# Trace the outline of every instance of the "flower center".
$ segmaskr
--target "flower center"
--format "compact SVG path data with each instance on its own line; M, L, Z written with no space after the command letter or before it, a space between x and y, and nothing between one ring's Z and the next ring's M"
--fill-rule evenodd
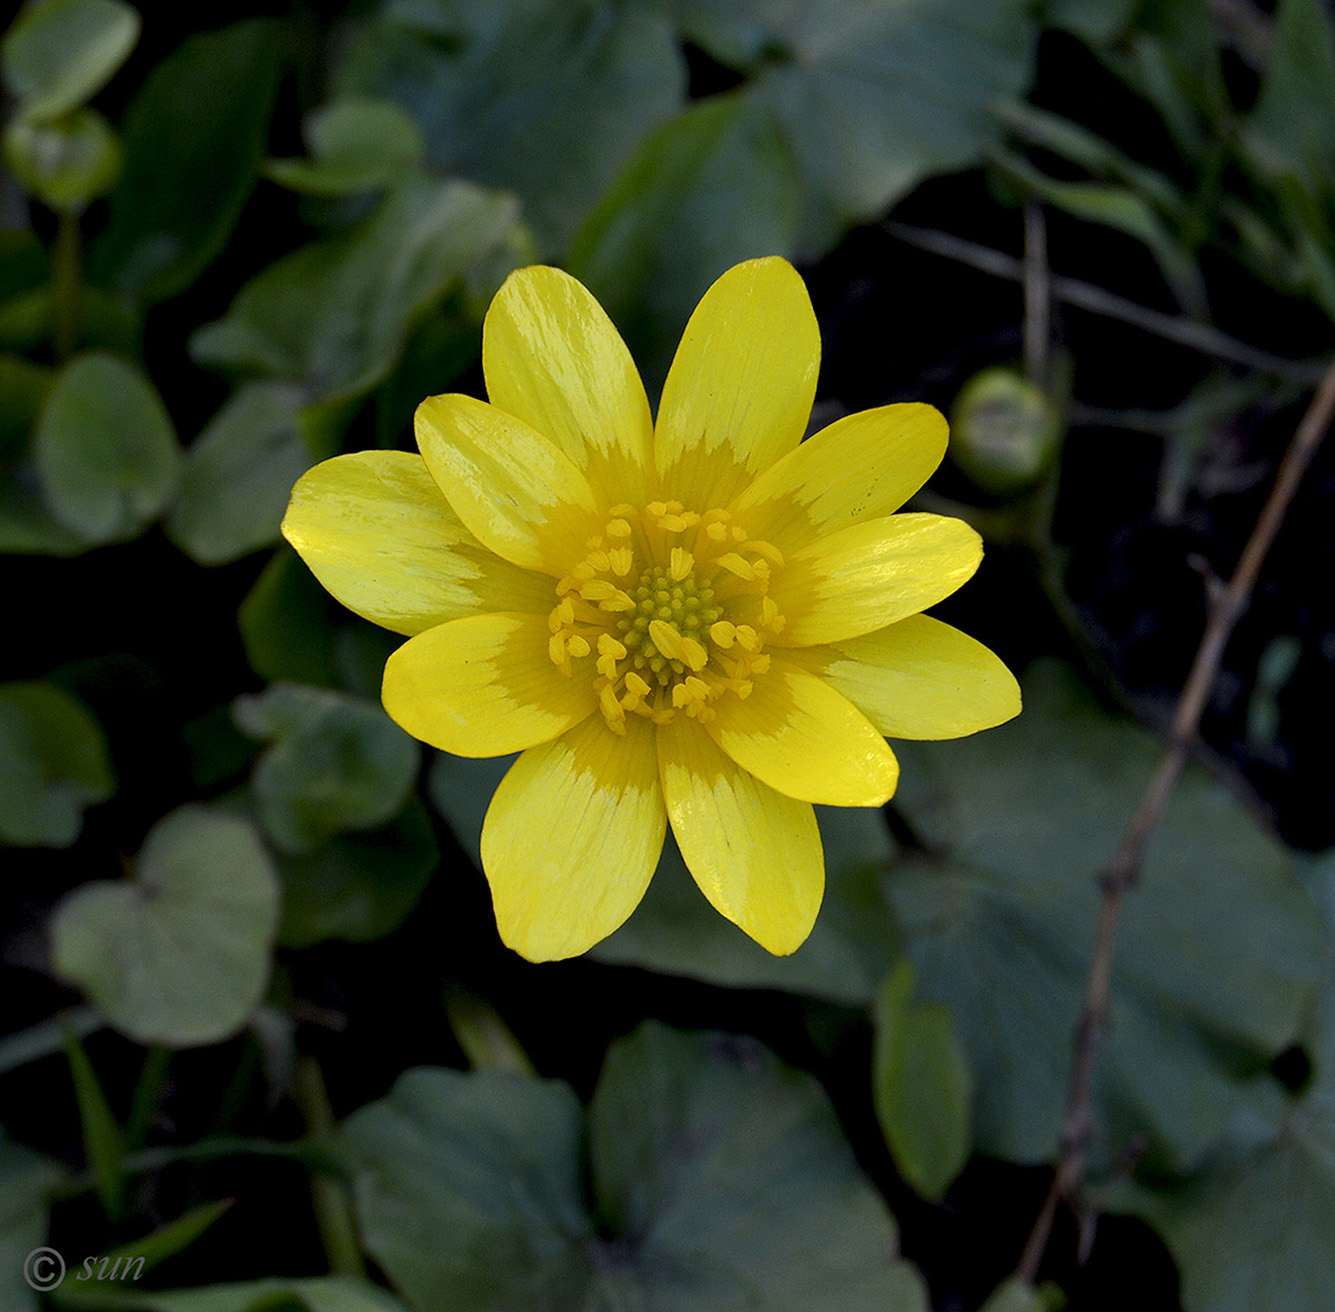
M756 677L768 672L771 657L762 651L767 639L782 630L784 621L768 591L772 568L784 562L774 545L751 538L726 510L689 511L680 502L653 502L640 510L625 504L612 507L605 531L587 541L588 552L556 586L558 602L549 615L549 657L567 677L591 677L607 727L624 735L626 714L638 714L665 725L680 711L704 721L717 715L713 704L726 695L749 697Z

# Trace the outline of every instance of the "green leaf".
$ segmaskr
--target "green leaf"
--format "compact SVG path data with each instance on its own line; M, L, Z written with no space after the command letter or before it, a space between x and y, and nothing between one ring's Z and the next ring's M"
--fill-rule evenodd
M412 797L399 815L388 825L360 834L340 834L308 856L278 855L277 865L284 892L283 913L279 941L283 946L301 947L332 939L354 942L372 941L392 931L415 906L440 859L428 812Z
M469 268L501 245L515 218L512 200L462 182L412 179L389 194L370 219L351 232L308 245L281 259L242 288L224 319L199 330L191 340L192 351L201 362L224 369L265 374L282 381L304 384L312 398L329 399L360 396L385 378L400 357L410 328Z
M1048 1299L1043 1288L1036 1289L1018 1277L1009 1277L996 1287L979 1312L1060 1312L1065 1300Z
M56 519L91 543L101 544L135 537L162 511L175 490L180 474L180 453L172 423L153 384L133 363L110 354L91 352L75 358L58 377L41 416L35 438L35 458L42 485Z
M796 243L802 192L791 154L769 109L735 93L700 102L652 133L573 239L569 269L592 290L625 335L647 379L661 383L689 314L710 283L732 265L754 256L789 253Z
M97 1308L122 1309L126 1312L406 1312L404 1305L383 1290L365 1282L344 1277L330 1276L304 1279L275 1279L219 1284L201 1288L159 1292L122 1290L97 1294L79 1302L80 1307L93 1307L92 1298L97 1297Z
M191 37L154 69L125 113L126 168L120 185L112 197L108 227L90 250L89 269L92 280L145 300L162 300L188 288L225 245L257 177L278 84L281 29L270 19L255 19Z
M5 86L19 103L19 113L34 122L53 119L83 104L109 81L134 47L142 24L137 10L119 0L39 0L22 11L5 36L0 54Z
M1109 44L1128 27L1139 5L1137 0L1046 0L1042 6L1045 26L1061 28L1077 35L1086 43L1097 47Z
M685 1035L651 1024L612 1046L588 1116L587 1147L594 1215L585 1200L584 1117L569 1086L488 1070L469 1073L419 1067L402 1076L388 1097L353 1114L340 1136L355 1165L357 1207L367 1248L408 1302L418 1311L495 1312L513 1307L556 1306L567 1312L642 1305L666 1312L722 1312L743 1307L792 1312L838 1307L849 1312L925 1312L927 1303L917 1272L897 1259L894 1224L878 1195L861 1176L833 1113L813 1078L786 1069L756 1041L718 1035Z
M686 74L670 23L650 5L605 5L592 0L500 0L481 6L468 0L392 0L353 42L335 84L338 96L378 96L396 101L411 113L426 134L430 168L517 193L544 258L559 257L577 226L646 133L681 105Z
M234 717L244 733L270 743L258 761L250 783L265 830L279 850L295 856L311 853L339 833L366 831L386 823L401 810L416 779L420 761L420 746L377 705L333 690L279 683L262 694L242 696L234 703Z
M26 452L31 431L52 387L55 371L46 366L33 363L17 355L0 353L0 468L19 462Z
M38 1312L38 1297L24 1278L25 1261L45 1241L49 1195L66 1180L66 1171L60 1164L12 1142L0 1130L0 1302L13 1312Z
M897 934L879 887L892 849L880 812L874 810L817 807L825 853L827 886L825 903L809 939L789 957L772 956L709 905L688 872L671 836L643 901L623 927L590 951L590 956L602 962L638 966L731 987L775 988L855 1006L869 1002L895 956ZM447 819L480 871L479 841L485 812L495 788L514 757L472 760L439 754L430 766L427 787L433 804Z
M1330 18L1318 0L1282 0L1276 11L1270 56L1258 100L1245 125L1242 140L1254 163L1270 178L1286 173L1295 175L1311 193L1329 193L1335 181L1335 39Z
M899 799L935 855L903 858L892 869L887 888L918 971L920 996L949 1005L975 1070L975 1134L981 1151L1021 1161L1041 1161L1054 1154L1099 897L1094 875L1110 857L1162 752L1152 736L1097 708L1085 690L1060 666L1040 666L1026 680L1024 713L1002 728L947 744L897 744L903 767ZM1103 1152L1140 1134L1169 1165L1191 1163L1219 1136L1246 1077L1294 1040L1319 977L1322 936L1311 905L1279 845L1204 771L1186 771L1149 846L1143 876L1126 901L1113 978L1111 1022L1100 1056L1096 1094Z
M270 860L248 822L190 805L170 813L151 830L137 860L132 881L90 883L74 891L58 907L51 926L55 973L82 989L112 1025L138 1042L186 1046L216 1042L236 1032L261 1000L270 971L270 953L278 925L279 891Z
M335 687L341 681L334 652L335 628L329 616L328 597L295 551L285 545L276 552L238 610L238 625L250 667L268 683L292 682Z
M81 1042L72 1029L65 1032L65 1051L77 1099L85 1155L94 1176L97 1194L107 1217L118 1221L122 1213L125 1178L124 1162L126 1151L124 1135L110 1108L93 1066Z
M309 407L302 388L288 383L253 382L240 386L213 418L185 454L180 489L166 520L167 535L199 565L223 564L276 542L293 484L317 459L310 438L321 417Z
M913 1003L914 974L912 964L903 960L888 977L874 1004L873 1096L878 1120L899 1172L920 1195L938 1201L968 1160L971 1148L972 1072L954 1030L950 1011L939 1004Z
M52 208L77 214L91 201L113 189L121 174L124 157L121 140L108 122L94 110L82 108L51 122L35 122L17 118L4 132L4 159L25 190Z
M363 98L334 101L308 117L305 128L307 144L313 158L270 160L263 170L268 177L291 190L312 196L337 197L386 187L403 179L419 165L426 149L422 132L411 115L391 101Z
M771 5L762 0L680 0L677 7L688 35L726 64L743 63L754 76L744 92L776 115L803 178L806 201L802 247L825 250L846 225L878 215L925 177L972 165L996 130L987 110L993 101L1018 95L1028 84L1035 33L1025 0L908 0L890 5L877 0L814 0L803 4Z
M51 684L32 682L0 685L0 839L18 846L68 847L78 838L85 808L109 798L116 789L103 734L97 723L77 700Z
M1181 1275L1182 1306L1192 1312L1287 1312L1299 1308L1321 1308L1335 1305L1335 1100L1328 1089L1294 1103L1272 1088L1267 1099L1256 1098L1234 1117L1226 1140L1186 1182L1171 1190L1126 1189L1111 1199L1114 1210L1135 1210L1158 1228L1172 1253Z

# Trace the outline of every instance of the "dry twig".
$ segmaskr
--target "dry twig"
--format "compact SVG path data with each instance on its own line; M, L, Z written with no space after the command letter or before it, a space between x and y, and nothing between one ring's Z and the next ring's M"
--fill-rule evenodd
M1212 597L1206 629L1174 715L1169 744L1111 860L1099 877L1102 893L1083 1006L1075 1034L1073 1063L1054 1176L1015 1273L1030 1284L1036 1279L1060 1202L1079 1202L1093 1127L1093 1079L1095 1063L1107 1022L1114 951L1124 898L1139 876L1147 844L1187 760L1229 637L1248 603L1262 563L1279 530L1299 484L1335 414L1335 364L1331 362L1285 454L1273 486L1228 585Z

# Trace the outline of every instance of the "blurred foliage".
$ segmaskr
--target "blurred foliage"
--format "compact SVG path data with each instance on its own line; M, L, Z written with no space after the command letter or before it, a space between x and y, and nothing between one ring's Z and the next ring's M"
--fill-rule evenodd
M904 784L889 813L820 809L828 891L814 934L793 957L773 958L709 909L670 842L641 908L579 968L612 1020L564 1019L569 1059L539 1079L529 1021L506 1008L570 974L525 972L494 945L474 860L486 802L509 762L429 758L378 707L379 674L392 641L334 605L277 535L292 483L314 462L343 449L407 444L414 405L447 388L476 391L482 313L510 269L538 259L571 268L607 306L656 389L688 313L711 280L739 259L778 252L811 267L941 174L977 172L1002 204L1028 204L1144 249L1175 317L1212 332L1221 266L1325 320L1335 317L1335 32L1319 0L1280 0L1273 16L1194 0L783 0L380 0L321 19L308 5L190 33L118 0L33 0L0 42L7 105L0 184L0 545L13 578L31 577L0 692L0 827L16 911L14 970L42 979L41 1014L7 997L19 1033L0 1043L0 1080L22 1080L62 1049L67 1063L38 1149L0 1136L0 1304L36 1310L22 1260L43 1241L173 1260L166 1276L94 1295L69 1281L54 1305L192 1312L409 1312L554 1307L926 1309L928 1283L901 1253L885 1195L942 1216L980 1160L1052 1162L1099 894L1093 876L1131 815L1158 751L1153 735L1097 700L1069 665L1033 662L1021 719L978 740L900 745ZM1186 1312L1335 1306L1335 895L1329 857L1303 866L1204 768L1184 778L1129 905L1095 1096L1095 1202L1146 1219L1177 1261ZM1052 525L1070 410L1059 368L1019 373L1007 361L955 382L953 465L935 495L1001 542L1025 544L1059 619L1074 630ZM339 1089L333 1138L308 1098L279 1141L231 1134L292 1094L296 1052L336 1053L339 998L301 993L327 961L354 962L388 1029L416 1043ZM1167 522L1180 517L1221 423L1298 395L1291 383L1221 369L1160 414L1120 417L1163 438L1156 502ZM1097 62L1154 123L1154 134L1051 108L1035 84L1036 51L1055 34ZM1251 738L1276 753L1281 702L1302 658L1294 635L1269 633L1244 712ZM699 995L725 1020L756 1004L783 1018L781 1043L638 1023ZM283 1231L283 1271L219 1268L207 1245L245 1210ZM311 1176L310 1211L294 1221L225 1174L254 1153ZM228 1072L214 1121L152 1119L186 1060ZM124 701L124 630L104 634L76 608L99 604L144 626L142 699ZM1036 1312L1054 1300L995 1269L989 1312ZM93 1008L92 1027L55 1017L76 996ZM87 1171L58 1162L82 1141Z

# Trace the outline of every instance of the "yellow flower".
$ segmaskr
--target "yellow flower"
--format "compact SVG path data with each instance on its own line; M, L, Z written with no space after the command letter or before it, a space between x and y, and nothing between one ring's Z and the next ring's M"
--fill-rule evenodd
M941 462L948 434L941 414L925 404L897 404L844 417L802 443L819 371L819 332L803 282L787 262L770 257L735 266L709 289L689 322L667 379L655 424L636 367L611 321L581 283L555 268L527 267L508 278L485 317L482 360L490 404L457 393L428 398L416 412L417 455L390 450L342 455L314 467L296 485L282 530L326 588L355 613L409 637L384 668L384 708L407 732L440 749L472 758L522 752L496 791L482 833L482 856L503 941L533 961L581 954L624 922L645 894L670 822L687 866L712 906L774 954L790 954L807 938L822 900L825 865L812 803L878 807L895 792L899 767L885 739L963 736L1013 717L1020 707L1017 683L988 648L922 612L967 581L982 557L979 536L962 521L930 514L893 514Z

